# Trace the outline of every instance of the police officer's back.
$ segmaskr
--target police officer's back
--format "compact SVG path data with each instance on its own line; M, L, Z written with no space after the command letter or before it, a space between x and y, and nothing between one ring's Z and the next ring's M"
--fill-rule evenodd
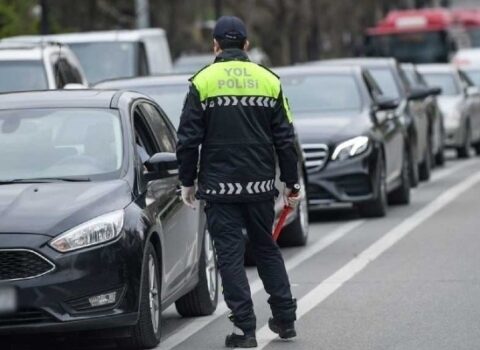
M298 180L297 157L291 116L277 76L269 70L250 61L244 50L248 45L244 23L236 17L223 17L218 20L214 33L216 57L215 62L206 67L191 78L191 85L184 107L178 132L179 140L177 151L182 185L182 196L187 205L193 205L198 164L199 164L197 197L206 201L206 212L209 231L214 240L223 283L225 300L232 312L231 321L244 333L228 335L226 345L232 347L256 347L255 333L256 323L248 282L243 265L244 243L242 228L246 229L256 257L259 274L269 295L273 316L269 326L283 338L295 336L294 325L296 305L291 293L287 274L281 254L271 235L274 218L275 172L275 153L277 154L281 172L280 178L286 185L284 193L287 197ZM199 145L201 152L199 163Z

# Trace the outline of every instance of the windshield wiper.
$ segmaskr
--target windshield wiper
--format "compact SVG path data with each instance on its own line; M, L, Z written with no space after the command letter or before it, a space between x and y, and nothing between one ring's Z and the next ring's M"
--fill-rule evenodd
M39 178L23 179L1 180L0 181L0 185L10 184L21 183L40 183L63 182L89 182L92 180L88 177L46 177L44 178Z

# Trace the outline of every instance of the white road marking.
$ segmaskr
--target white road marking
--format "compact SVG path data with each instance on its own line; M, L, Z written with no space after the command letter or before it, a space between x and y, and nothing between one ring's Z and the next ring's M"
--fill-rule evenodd
M295 268L305 261L312 257L357 228L365 222L365 220L355 220L342 225L337 228L314 243L306 247L293 257L286 261L286 269L289 271ZM177 346L202 329L219 318L229 311L224 301L218 304L216 311L213 315L199 318L196 318L183 328L177 332L172 334L162 341L160 345L157 349L168 350L172 349ZM252 295L263 289L263 285L260 279L256 278L250 285Z
M364 220L357 220L342 225L330 233L320 239L313 244L307 246L300 251L295 255L286 261L286 270L290 271L298 266L302 263L328 247L345 236L353 231L366 221ZM229 311L224 301L218 304L216 311L213 315L199 318L195 318L182 328L163 339L160 346L155 349L170 350L177 346L219 318ZM455 165L451 167L446 167L434 173L429 183L436 182L476 162L472 159ZM263 289L262 282L257 278L250 283L252 295Z
M306 295L298 301L297 317L300 318L316 307L324 301L331 295L360 272L372 262L410 233L416 228L444 208L469 189L480 182L480 172L477 171L475 174L449 189L430 203L387 233L365 250L321 283ZM258 349L263 349L278 336L269 330L268 324L261 328L257 334L259 345Z

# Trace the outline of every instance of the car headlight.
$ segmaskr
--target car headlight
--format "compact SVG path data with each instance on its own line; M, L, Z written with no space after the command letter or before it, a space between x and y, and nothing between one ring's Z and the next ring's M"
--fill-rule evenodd
M51 241L49 246L62 253L68 252L80 249L97 245L111 241L118 237L122 230L124 222L124 210L119 210L98 217L82 224L62 234Z
M332 155L332 160L344 160L349 158L360 154L366 151L368 147L369 143L369 138L365 136L360 136L353 138L339 144L335 149Z

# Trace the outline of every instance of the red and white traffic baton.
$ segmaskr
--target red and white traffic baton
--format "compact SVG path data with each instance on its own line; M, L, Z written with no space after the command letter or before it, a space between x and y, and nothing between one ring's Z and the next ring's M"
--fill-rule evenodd
M273 241L277 241L284 227L285 222L289 214L295 209L288 205L285 205L281 213L278 221L276 226L275 227L273 233ZM291 197L295 197L299 196L300 192L300 185L296 184L292 190L289 196L289 198Z

